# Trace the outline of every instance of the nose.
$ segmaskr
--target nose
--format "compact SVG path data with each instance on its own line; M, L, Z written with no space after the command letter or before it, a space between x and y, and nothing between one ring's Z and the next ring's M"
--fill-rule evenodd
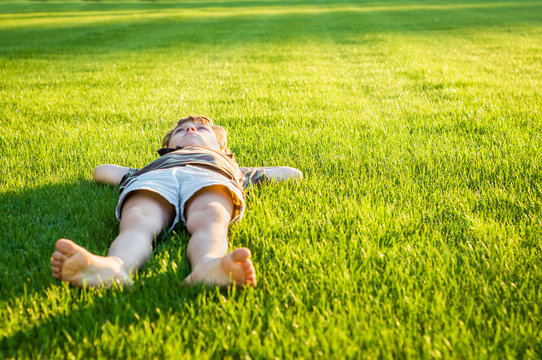
M196 132L196 128L192 125L190 125L186 127L185 132L187 132L191 131Z

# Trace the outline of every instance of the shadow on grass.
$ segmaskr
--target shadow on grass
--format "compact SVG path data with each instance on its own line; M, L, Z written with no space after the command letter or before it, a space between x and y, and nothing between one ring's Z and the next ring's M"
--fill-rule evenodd
M188 287L179 285L182 278L171 273L144 278L130 289L114 289L102 290L61 287L51 287L48 291L59 293L66 302L56 304L61 308L58 313L49 316L42 314L40 319L32 322L31 326L23 327L0 340L0 355L5 357L18 356L31 358L38 355L47 357L56 352L67 353L72 347L84 352L85 358L95 358L101 355L110 358L118 358L121 353L136 354L138 349L113 349L108 346L91 345L94 341L122 337L122 342L133 343L128 338L132 335L138 336L151 335L147 332L161 321L168 321L172 317L177 321L189 320L197 323L200 314L212 311L220 312L220 307L211 304L218 304L224 296L235 299L240 295L232 291L201 287ZM184 332L179 340L189 349L200 340L196 339L191 332ZM159 343L171 335L165 330L159 334L153 334L153 340ZM202 301L212 305L203 306ZM135 335L134 330L140 334Z
M282 8L305 8L309 6L329 7L327 6L340 7L346 6L368 10L396 9L400 10L410 7L427 7L433 9L445 9L449 7L488 7L499 6L504 7L512 5L538 4L535 0L512 2L508 0L456 1L452 4L448 1L407 1L397 2L360 0L356 1L337 1L329 2L318 0L235 0L231 1L219 0L200 1L196 0L151 0L129 1L104 1L98 0L64 1L32 0L27 2L16 2L6 1L0 5L3 14L24 14L41 13L45 14L50 13L57 15L68 15L79 12L159 11L164 10L198 10L221 9Z
M288 42L323 41L339 44L363 43L368 41L367 36L383 33L413 33L462 29L475 30L531 24L539 24L542 20L542 4L538 2L500 2L448 4L420 3L403 4L375 3L323 4L319 2L303 2L303 6L298 6L300 2L284 1L275 2L261 1L245 2L187 2L179 3L143 2L137 6L133 3L91 3L72 8L74 19L68 19L62 15L43 15L36 23L21 17L17 25L4 26L0 31L1 55L10 58L37 58L61 55L113 54L127 52L147 52L157 48L169 51L199 48L203 45L215 46L219 49L248 45ZM55 3L50 5L51 10L63 7ZM250 8L258 6L263 7L244 11L235 8ZM186 13L187 8L203 11ZM220 7L214 10L204 11L208 7ZM99 15L88 11L100 11Z
M0 8L5 14L24 13L45 13L49 12L60 13L68 13L89 11L96 12L125 11L154 11L161 10L190 9L231 8L276 7L293 6L306 4L306 0L270 0L240 1L223 1L173 0L152 0L128 1L112 1L90 0L76 1L50 2L47 0L32 0L25 3L8 4L9 2L4 3ZM348 2L337 2L337 4L348 4Z
M189 236L183 227L178 227L172 234L162 235L155 246L153 257L137 276L134 288L101 290L70 288L51 277L49 260L56 240L62 237L70 238L94 253L104 255L118 230L118 223L113 213L118 197L116 189L83 180L77 183L49 185L17 192L0 194L0 225L5 240L0 243L0 301L6 301L4 311L20 318L20 322L15 322L16 330L9 335L0 338L0 357L23 356L34 357L39 350L41 355L85 339L100 338L106 329L102 325L109 323L122 328L135 324L141 319L153 321L165 313L185 311L192 316L200 310L191 302L201 294L212 298L225 293L201 287L181 287L180 283L189 272L189 265L185 258L186 245ZM31 326L20 325L30 320ZM43 342L40 347L36 347L36 341Z
M175 314L195 318L200 311L206 311L194 300L209 297L209 303L219 303L218 297L230 294L227 290L210 289L202 287L183 287L179 285L189 272L189 265L185 258L188 234L183 227L159 238L154 250L154 255L136 277L134 287L124 289L86 289L70 288L51 277L49 261L56 239L63 237L69 237L96 254L105 254L118 229L118 224L114 216L114 208L118 197L116 188L110 188L87 180L72 184L59 184L0 195L0 211L6 215L0 224L8 241L0 242L0 301L6 301L3 311L19 318L14 324L14 330L5 329L6 336L0 338L0 358L21 356L31 358L35 356L49 356L56 351L62 352L74 344L84 345L88 339L99 339L113 331L130 332L130 326L138 326L142 320L146 325L156 322L161 316ZM116 358L118 354L105 349L99 349L109 357ZM96 356L96 347L91 346L91 358ZM191 339L185 339L188 347L191 343Z
M4 241L0 242L0 301L18 297L27 293L37 293L57 282L51 275L49 261L58 238L69 238L97 255L105 255L112 241L118 233L118 223L114 213L118 198L118 189L97 184L93 182L84 180L73 184L56 184L13 193L0 194L0 211L3 215L0 219L0 225ZM177 227L179 234L163 235L158 240L166 237L170 239L176 238L179 244L188 242L188 234L183 227ZM156 247L158 252L170 249L174 244L159 241Z
M84 180L73 184L56 184L15 192L0 194L0 211L3 215L0 219L0 225L5 241L0 242L0 284L10 284L0 287L0 300L18 296L26 291L35 292L50 285L52 280L50 272L49 258L54 249L55 240L63 237L70 238L93 251L102 253L118 228L114 214L116 190Z
M20 355L35 356L37 351L47 351L87 339L99 339L104 331L109 331L101 325L108 324L126 328L144 318L152 322L166 313L185 313L194 318L201 309L193 302L195 298L210 297L209 304L220 302L215 298L232 293L228 291L201 287L188 287L179 285L191 270L185 255L189 234L181 224L171 233L161 235L154 245L154 255L135 277L135 284L132 288L103 290L70 288L51 277L49 260L57 238L70 238L97 255L105 255L112 240L118 232L118 223L113 213L118 199L118 189L98 184L92 181L82 180L76 183L48 185L17 192L0 194L0 225L5 241L0 242L0 301L5 301L3 312L20 318L14 325L14 331L0 339L0 358ZM36 341L45 341L39 350L36 346ZM31 326L21 325L29 321Z

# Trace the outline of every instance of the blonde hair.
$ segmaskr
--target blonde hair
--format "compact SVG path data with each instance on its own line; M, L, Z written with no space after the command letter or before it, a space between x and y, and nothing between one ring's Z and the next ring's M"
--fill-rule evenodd
M172 136L177 128L183 124L187 122L198 122L203 124L211 128L217 138L220 151L227 153L231 153L227 145L227 133L225 129L219 126L214 124L212 119L204 116L196 116L190 115L186 118L183 118L178 121L175 127L168 131L164 137L162 141L162 147L164 148L168 147Z

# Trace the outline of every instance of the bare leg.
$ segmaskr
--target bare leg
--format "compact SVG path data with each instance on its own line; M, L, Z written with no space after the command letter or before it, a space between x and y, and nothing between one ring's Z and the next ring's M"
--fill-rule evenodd
M69 240L63 239L57 240L56 249L51 258L52 272L53 277L80 287L87 286L94 287L102 284L109 285L113 282L131 284L131 274L140 268L149 258L152 252L152 243L155 236L166 226L172 222L175 211L173 206L162 197L150 191L141 190L133 193L126 201L122 209L120 228L119 234L112 244L106 257L98 256L91 253Z
M233 204L229 192L222 186L211 186L203 189L194 195L186 207L187 228L191 235L187 249L187 255L192 267L192 273L186 278L185 283L190 284L206 283L211 285L226 286L233 283L239 286L249 285L253 286L257 283L254 267L250 259L252 253L246 248L241 248L228 253L227 231L233 210Z

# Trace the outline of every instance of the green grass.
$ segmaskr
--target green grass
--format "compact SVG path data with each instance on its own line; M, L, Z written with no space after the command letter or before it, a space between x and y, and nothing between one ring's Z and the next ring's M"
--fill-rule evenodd
M538 358L542 352L542 96L542 1L263 1L4 1L0 2L0 271L0 358L376 358ZM247 216L229 231L233 247L248 246L253 252L259 282L256 288L242 291L179 287L190 270L185 254L188 233L181 227L156 244L154 258L143 268L133 289L85 290L69 288L52 279L48 263L56 238L67 237L99 254L105 254L119 227L113 215L118 191L92 182L92 169L101 162L139 167L154 159L162 136L178 117L190 114L209 115L229 130L229 142L240 166L287 165L301 169L306 176L301 184L272 184L247 191Z

